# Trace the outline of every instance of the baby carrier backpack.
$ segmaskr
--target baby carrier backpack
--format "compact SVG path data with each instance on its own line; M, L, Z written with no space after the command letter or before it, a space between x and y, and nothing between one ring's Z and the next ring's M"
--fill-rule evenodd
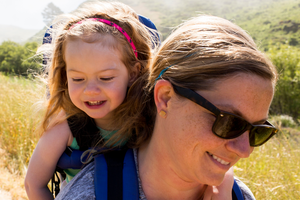
M116 149L102 153L99 151L93 154L94 164L95 162L94 182L96 200L139 200L139 185L135 162L134 157L133 149L123 148L121 149ZM58 167L63 169L66 168L82 168L83 164L81 162L81 156L83 152L79 150L73 150L71 153L69 149L69 153L64 153L60 159L58 163ZM232 200L244 200L244 198L240 188L234 179L234 184L232 190Z

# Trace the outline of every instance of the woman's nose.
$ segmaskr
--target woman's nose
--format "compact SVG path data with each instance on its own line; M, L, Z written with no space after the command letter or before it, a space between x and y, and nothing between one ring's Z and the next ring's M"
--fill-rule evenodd
M88 82L84 90L84 94L89 95L97 95L101 92L100 89L97 84L93 82L89 82L89 84Z
M249 137L249 130L245 132L240 136L236 138L229 140L226 145L228 150L235 153L236 154L241 158L246 158L250 156L250 155L253 151L254 147L252 147L250 146Z

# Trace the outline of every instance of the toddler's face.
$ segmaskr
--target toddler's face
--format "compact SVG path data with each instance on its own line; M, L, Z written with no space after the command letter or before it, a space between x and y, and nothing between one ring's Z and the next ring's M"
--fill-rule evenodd
M113 115L112 111L118 107L123 101L127 92L127 88L129 84L130 76L126 67L121 59L121 54L119 51L102 44L101 42L91 43L87 43L79 39L72 41L68 41L65 50L65 57L69 94L71 99L75 106L84 111L86 114L95 119L97 126L105 129L105 125L112 120Z

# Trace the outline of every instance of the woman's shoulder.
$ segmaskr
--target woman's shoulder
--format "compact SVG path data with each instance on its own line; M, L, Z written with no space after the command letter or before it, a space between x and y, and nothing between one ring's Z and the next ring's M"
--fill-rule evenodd
M255 198L252 192L251 191L242 181L235 177L235 179L243 194L245 200L255 200Z
M94 169L95 167L94 162L92 162L89 164L80 171L67 185L63 188L55 199L58 200L78 200L87 199L85 200L95 199L94 180Z

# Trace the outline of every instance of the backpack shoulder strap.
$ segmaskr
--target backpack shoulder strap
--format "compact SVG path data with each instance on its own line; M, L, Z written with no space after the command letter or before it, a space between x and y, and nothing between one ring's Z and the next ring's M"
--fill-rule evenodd
M94 156L95 162L95 168L94 181L96 200L139 200L139 185L138 181L136 168L133 151L132 149L124 150L111 151L101 154ZM233 200L244 200L244 198L241 189L234 178L234 184L232 190L232 194Z
M84 165L81 161L82 154L85 152L83 151L72 149L69 147L68 146L62 155L59 159L57 165L57 167L64 170L65 169L70 169L68 168L75 169L82 169Z
M234 180L234 184L232 190L232 199L235 200L244 200L244 198L241 190L235 179Z
M94 180L96 200L138 200L139 196L139 190L137 174L135 164L134 157L132 149L123 149L121 150L116 150L107 152L94 156L95 163L95 167Z

